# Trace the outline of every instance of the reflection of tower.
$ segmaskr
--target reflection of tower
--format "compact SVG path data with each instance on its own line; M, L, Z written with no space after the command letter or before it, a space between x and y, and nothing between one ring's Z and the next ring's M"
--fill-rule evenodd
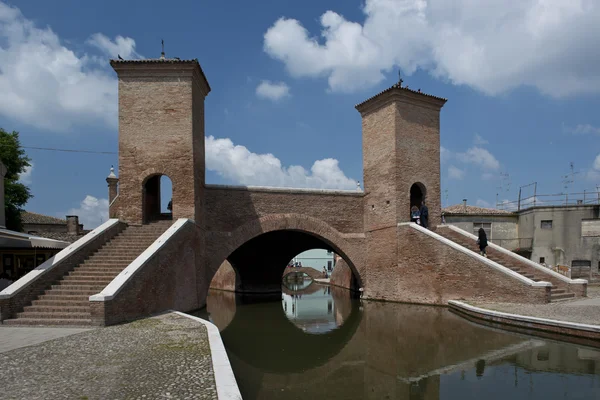
M476 375L479 380L484 374L485 368L486 363L484 359L481 359L476 362Z

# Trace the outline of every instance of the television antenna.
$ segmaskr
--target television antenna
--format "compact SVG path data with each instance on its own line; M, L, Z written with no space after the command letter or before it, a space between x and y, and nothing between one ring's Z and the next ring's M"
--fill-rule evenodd
M569 187L573 184L575 179L575 175L579 173L578 172L574 172L574 163L570 161L570 170L568 174L562 176L563 189L564 188L568 193Z

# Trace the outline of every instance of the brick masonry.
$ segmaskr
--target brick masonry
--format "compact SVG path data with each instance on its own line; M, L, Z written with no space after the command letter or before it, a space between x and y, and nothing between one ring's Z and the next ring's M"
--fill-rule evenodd
M459 251L409 226L397 226L396 242L400 257L394 266L370 266L367 270L367 280L370 284L366 287L364 297L374 299L426 304L438 304L445 305L450 300L463 300L494 299L499 302L512 302L545 303L549 301L550 287L532 287L506 275Z
M93 325L109 325L135 319L170 309L185 311L197 309L204 305L209 283L197 275L202 269L197 263L202 261L197 259L194 249L197 245L196 226L190 221L179 231L158 251L154 254L132 279L127 282L111 301L91 301L91 316Z
M110 240L124 230L126 226L124 223L117 223L102 233L97 236L84 246L75 251L69 256L61 260L51 269L45 273L38 276L38 278L11 297L4 299L0 299L0 322L12 318L13 318L35 299L51 287L53 283L59 280L70 271L71 271Z
M340 268L339 285L348 287L351 275L370 298L436 304L459 298L489 298L540 302L547 298L546 289L526 287L447 246L396 225L410 219L410 187L416 183L424 190L430 215L429 226L437 226L441 216L440 175L440 111L446 100L395 85L357 106L362 118L363 142L364 192L353 192L229 187L205 184L204 125L204 99L211 90L197 60L111 61L119 79L119 193L109 212L132 225L144 222L144 184L149 177L167 174L173 183L173 216L194 219L195 227L181 234L180 240L188 247L173 247L167 258L159 258L147 267L121 300L98 306L97 313L110 322L167 307L187 308L192 304L203 304L209 284L214 276L222 287L260 290L258 278L250 283L245 258L260 261L258 257L264 255L269 268L257 269L274 288L281 277L290 251L318 243L342 256L347 269ZM164 286L161 275L180 274L179 268L187 270L190 280L177 290L178 278ZM294 243L267 242L274 232L301 233L305 236L294 236ZM145 297L158 291L164 295L157 297ZM217 273L222 264L227 271Z

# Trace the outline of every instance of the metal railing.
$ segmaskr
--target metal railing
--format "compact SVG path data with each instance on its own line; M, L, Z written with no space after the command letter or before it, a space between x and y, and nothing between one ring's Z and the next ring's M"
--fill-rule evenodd
M600 190L589 191L585 190L583 192L577 193L564 193L540 195L535 195L527 197L521 197L520 194L518 200L510 201L497 202L496 207L498 209L509 211L518 211L538 206L575 206L600 204Z
M508 238L506 239L490 239L489 241L499 246L512 251L520 249L532 249L533 242L533 238Z

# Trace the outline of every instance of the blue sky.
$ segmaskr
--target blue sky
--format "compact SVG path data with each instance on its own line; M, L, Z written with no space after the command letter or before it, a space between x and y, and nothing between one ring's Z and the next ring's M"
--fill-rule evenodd
M398 67L403 71L405 85L449 99L441 114L443 204L448 206L467 198L470 204L494 206L496 199L516 199L519 186L538 181L538 193L565 192L562 176L569 173L569 162L574 162L575 179L568 189L572 192L594 189L600 182L600 48L596 45L600 32L600 4L589 0L557 2L486 0L473 7L471 1L405 0L262 2L232 1L106 1L100 2L26 0L0 3L0 127L20 132L23 146L117 152L116 78L107 61L114 56L154 58L160 56L160 40L164 38L167 57L198 58L213 90L206 100L207 155L208 183L319 187L351 189L362 179L361 118L353 106L396 82ZM88 228L106 218L107 190L105 180L111 164L117 166L117 155L53 152L28 149L34 168L22 179L29 184L35 197L26 205L28 210L58 216L77 212Z

